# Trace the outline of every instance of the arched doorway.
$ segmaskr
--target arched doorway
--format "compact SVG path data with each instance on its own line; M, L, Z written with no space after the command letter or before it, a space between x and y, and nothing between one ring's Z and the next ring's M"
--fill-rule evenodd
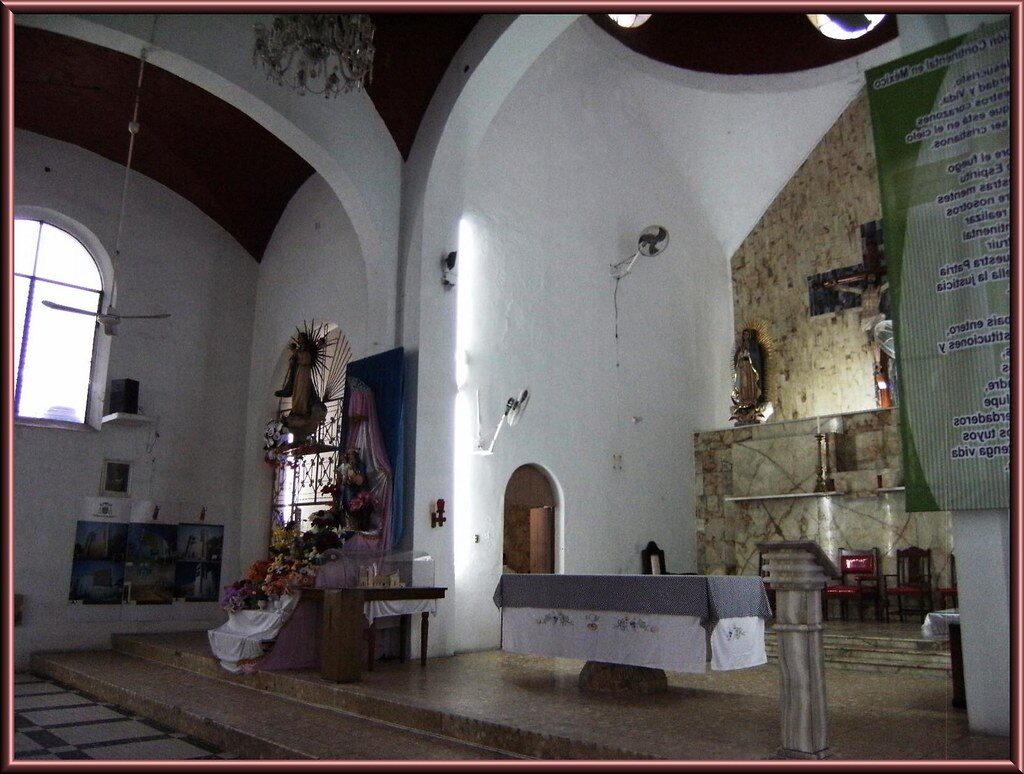
M517 573L555 573L555 515L557 504L555 490L547 473L537 465L527 464L515 469L505 488L503 532L503 563L506 568Z

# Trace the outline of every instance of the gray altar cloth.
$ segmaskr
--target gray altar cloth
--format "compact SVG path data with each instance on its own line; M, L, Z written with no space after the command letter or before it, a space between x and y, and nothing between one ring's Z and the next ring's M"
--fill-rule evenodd
M492 597L496 607L519 607L588 610L611 610L650 614L694 616L705 621L754 616L771 618L771 610L761 577L751 576L639 575L583 575L503 574Z

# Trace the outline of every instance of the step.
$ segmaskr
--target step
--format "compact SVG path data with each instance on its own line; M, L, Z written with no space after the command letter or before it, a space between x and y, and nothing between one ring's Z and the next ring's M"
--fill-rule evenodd
M827 657L831 655L854 658L862 654L866 657L883 656L902 663L928 665L944 664L948 667L950 663L950 654L946 652L919 652L899 650L884 648L864 647L856 645L836 644L825 642L822 647ZM775 651L779 648L777 642L766 642L766 649L770 652Z
M294 700L181 669L175 669L116 651L80 651L63 653L37 653L31 657L31 672L67 684L107 703L114 704L185 733L211 745L247 759L295 759L318 760L361 759L455 760L506 759L518 756Z
M598 743L496 723L486 720L378 697L360 689L360 683L342 684L324 681L316 670L294 670L237 675L226 672L209 652L204 633L180 632L163 634L112 635L113 652L141 662L170 667L197 677L245 690L331 710L371 722L384 723L448 740L455 744L473 745L497 754L476 757L509 757L553 759L648 759L656 757L614 745L614 741ZM74 685L70 680L59 678Z
M947 640L898 637L883 637L845 633L830 633L826 630L823 636L823 644L831 645L853 646L879 650L905 651L918 653L924 652L949 653L949 645ZM775 633L769 628L766 632L766 645L775 641Z

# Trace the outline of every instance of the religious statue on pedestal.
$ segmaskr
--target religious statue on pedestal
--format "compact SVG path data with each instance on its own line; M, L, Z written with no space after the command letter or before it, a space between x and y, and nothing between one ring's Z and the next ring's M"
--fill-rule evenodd
M733 410L730 419L736 420L736 426L761 423L771 414L771 403L767 401L765 389L765 364L768 352L767 337L757 326L749 325L742 330L733 360L734 365L732 399Z
M282 420L283 425L293 435L295 443L302 443L314 433L326 417L326 406L315 386L314 377L324 370L324 351L326 347L326 330L324 326L314 327L306 325L297 330L290 343L291 353L285 384L274 395L278 397L290 397L292 401L291 410Z

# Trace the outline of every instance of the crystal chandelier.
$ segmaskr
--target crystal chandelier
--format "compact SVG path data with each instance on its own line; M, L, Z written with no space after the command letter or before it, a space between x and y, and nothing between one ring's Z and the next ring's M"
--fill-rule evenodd
M262 64L268 79L290 86L300 94L312 93L329 97L354 89L358 90L373 77L371 72L375 50L373 45L374 25L367 14L332 15L318 14L277 15L269 29L260 23L255 26L256 40L253 55L254 65Z

